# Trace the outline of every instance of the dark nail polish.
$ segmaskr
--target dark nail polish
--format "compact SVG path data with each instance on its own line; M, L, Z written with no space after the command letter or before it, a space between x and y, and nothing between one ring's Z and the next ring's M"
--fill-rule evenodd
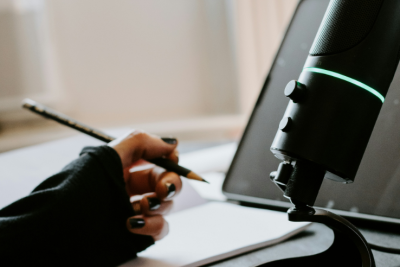
M132 218L128 220L130 221L129 222L132 229L137 228L141 228L145 225L145 221L142 219Z
M149 205L149 209L153 211L158 209L161 205L161 203L159 199L155 198L147 198Z
M165 142L169 144L173 144L171 145L177 144L177 139L175 138L165 137L160 138Z
M176 192L176 188L174 184L170 183L166 183L167 191L167 198L169 198L173 196L173 194L174 196Z

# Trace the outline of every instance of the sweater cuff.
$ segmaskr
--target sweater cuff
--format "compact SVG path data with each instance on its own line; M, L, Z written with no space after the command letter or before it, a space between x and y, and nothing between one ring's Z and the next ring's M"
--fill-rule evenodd
M130 200L125 188L125 184L123 176L123 171L122 162L117 152L111 147L104 145L105 146L91 147L84 147L79 155L87 154L97 159L105 170L110 178L112 179L112 183L116 185L117 189L120 193L118 194L121 198L119 203L127 213L123 215L127 218L135 215L135 213L130 202ZM148 247L154 244L154 240L151 236L139 235L131 233L126 230L129 235L130 239L136 253L140 252L144 250Z
M123 171L122 162L117 152L111 147L104 145L105 146L91 147L84 147L79 155L81 156L84 154L90 154L98 159L101 163L103 167L107 171L108 175L114 179L117 184L125 186L125 183L123 177Z

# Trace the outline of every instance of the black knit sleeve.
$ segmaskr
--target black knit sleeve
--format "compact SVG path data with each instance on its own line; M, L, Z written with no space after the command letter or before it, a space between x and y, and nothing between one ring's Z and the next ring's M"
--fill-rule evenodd
M121 160L115 150L107 146L87 147L83 149L79 158L68 165L59 173L52 176L35 188L31 194L0 210L0 266L116 266L136 256L136 254L154 243L153 239L149 236L131 234L126 228L126 222L127 218L134 215L124 184Z

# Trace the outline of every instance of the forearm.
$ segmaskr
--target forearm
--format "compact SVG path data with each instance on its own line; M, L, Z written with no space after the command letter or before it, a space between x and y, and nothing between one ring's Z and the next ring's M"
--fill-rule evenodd
M70 164L59 173L49 178L40 185L28 196L0 210L0 263L9 260L16 265L28 264L33 265L81 265L114 266L134 257L140 251L154 242L150 237L130 234L125 226L126 219L134 215L124 185L121 162L117 154L111 147L87 148L81 157Z

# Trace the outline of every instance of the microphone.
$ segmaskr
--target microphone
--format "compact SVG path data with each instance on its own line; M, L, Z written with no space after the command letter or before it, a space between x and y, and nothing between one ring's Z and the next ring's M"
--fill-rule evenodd
M271 178L291 201L295 205L313 206L324 178L344 183L353 182L389 87L399 63L400 47L400 0L331 0L298 80L289 82L283 92L290 100L271 147L271 152L282 161L276 172L271 173Z

